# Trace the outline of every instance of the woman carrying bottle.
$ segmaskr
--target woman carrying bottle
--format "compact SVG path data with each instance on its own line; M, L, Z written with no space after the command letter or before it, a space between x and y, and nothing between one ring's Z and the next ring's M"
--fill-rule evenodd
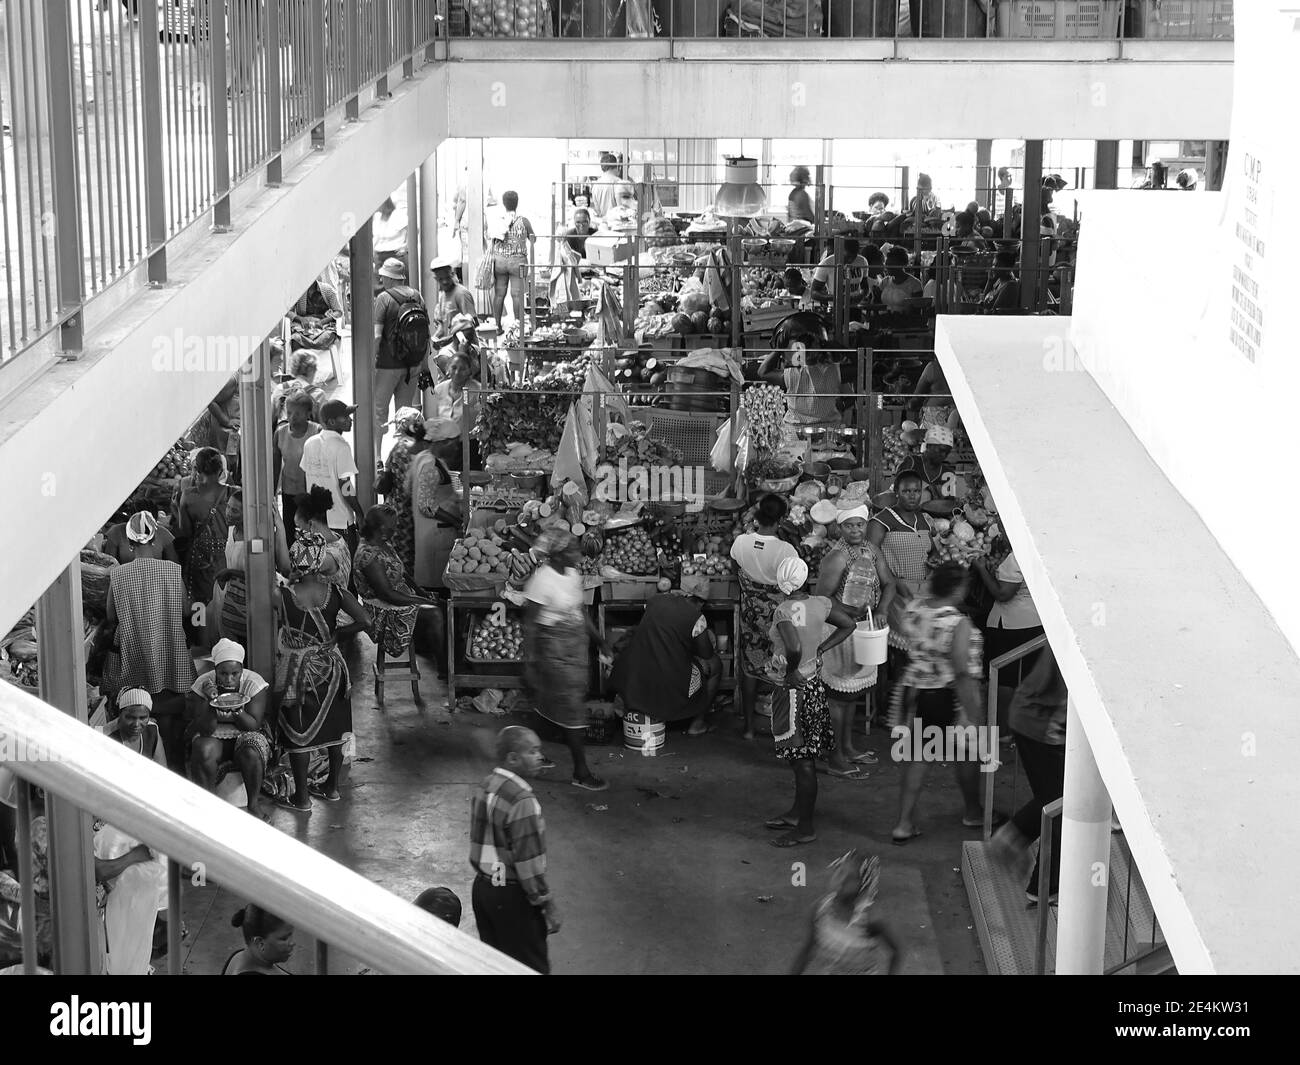
M882 555L867 542L869 509L864 505L842 513L838 519L841 538L832 544L819 569L817 595L829 598L856 622L886 617L896 594L896 583ZM828 758L829 772L834 776L857 778L863 774L858 765L875 763L875 756L869 752L859 753L853 749L851 741L854 708L859 695L876 685L877 671L876 666L860 666L856 661L852 641L845 641L826 654L823 667L836 743Z

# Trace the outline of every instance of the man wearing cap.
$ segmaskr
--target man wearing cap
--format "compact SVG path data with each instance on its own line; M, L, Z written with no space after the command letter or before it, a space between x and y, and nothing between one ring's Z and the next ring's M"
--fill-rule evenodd
M244 668L245 651L241 644L223 638L211 649L214 668L198 677L187 696L187 709L191 718L190 764L193 781L213 791L231 763L239 770L245 786L248 812L265 820L270 814L260 797L261 786L272 748L264 723L269 689L267 682L255 672ZM229 707L211 705L218 696L226 696Z
M406 267L397 258L388 258L379 271L381 289L374 303L374 335L376 350L374 389L375 440L376 458L384 435L384 426L390 423L390 403L394 404L394 409L415 405L418 389L417 381L424 366L414 367L403 364L394 347L393 334L404 305L414 302L424 309L426 304L418 291L408 285Z
M344 536L353 552L357 545L357 528L365 514L356 496L356 476L358 472L352 449L342 434L352 430L352 415L357 408L334 398L324 403L321 409L321 431L305 440L302 446L301 470L305 476L308 491L319 485L330 491L333 499L327 518L329 529Z
M118 563L125 564L143 558L161 559L180 564L180 560L174 546L174 539L170 531L159 523L150 511L139 511L126 522L115 524L106 533L102 551L116 559Z
M944 426L932 425L926 431L921 455L906 458L895 473L913 472L921 477L923 485L923 501L920 509L926 514L937 517L949 517L959 504L959 480L953 468L946 460L953 447L954 439L952 431Z

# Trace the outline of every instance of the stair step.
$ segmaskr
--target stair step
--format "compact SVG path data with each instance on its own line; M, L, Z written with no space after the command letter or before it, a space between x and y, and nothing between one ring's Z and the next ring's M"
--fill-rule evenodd
M963 845L962 870L988 973L1002 975L1032 975L1035 970L1035 953L1039 917L1037 907L1027 903L1024 883L993 859L985 842L968 842ZM1106 945L1103 967L1108 970L1164 942L1149 899L1120 834L1112 835ZM1053 973L1057 930L1056 907L1051 908L1047 925L1047 973ZM1133 974L1139 967L1129 967L1123 974Z

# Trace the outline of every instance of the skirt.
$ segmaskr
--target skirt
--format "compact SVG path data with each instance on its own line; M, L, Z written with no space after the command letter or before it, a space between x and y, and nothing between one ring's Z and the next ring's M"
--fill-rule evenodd
M777 758L786 762L815 757L834 747L835 740L828 704L825 684L817 678L798 688L776 687L773 696L772 732L775 742Z
M588 723L587 694L590 666L588 634L584 622L576 621L554 625L534 624L525 627L524 676L540 715L553 724L566 729L585 729Z

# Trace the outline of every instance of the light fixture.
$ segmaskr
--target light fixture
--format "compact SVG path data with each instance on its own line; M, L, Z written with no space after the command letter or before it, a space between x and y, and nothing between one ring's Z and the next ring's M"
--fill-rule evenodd
M725 179L715 196L714 211L719 217L752 218L762 213L767 207L767 197L762 187L757 183L758 163L757 159L741 157L725 157Z

